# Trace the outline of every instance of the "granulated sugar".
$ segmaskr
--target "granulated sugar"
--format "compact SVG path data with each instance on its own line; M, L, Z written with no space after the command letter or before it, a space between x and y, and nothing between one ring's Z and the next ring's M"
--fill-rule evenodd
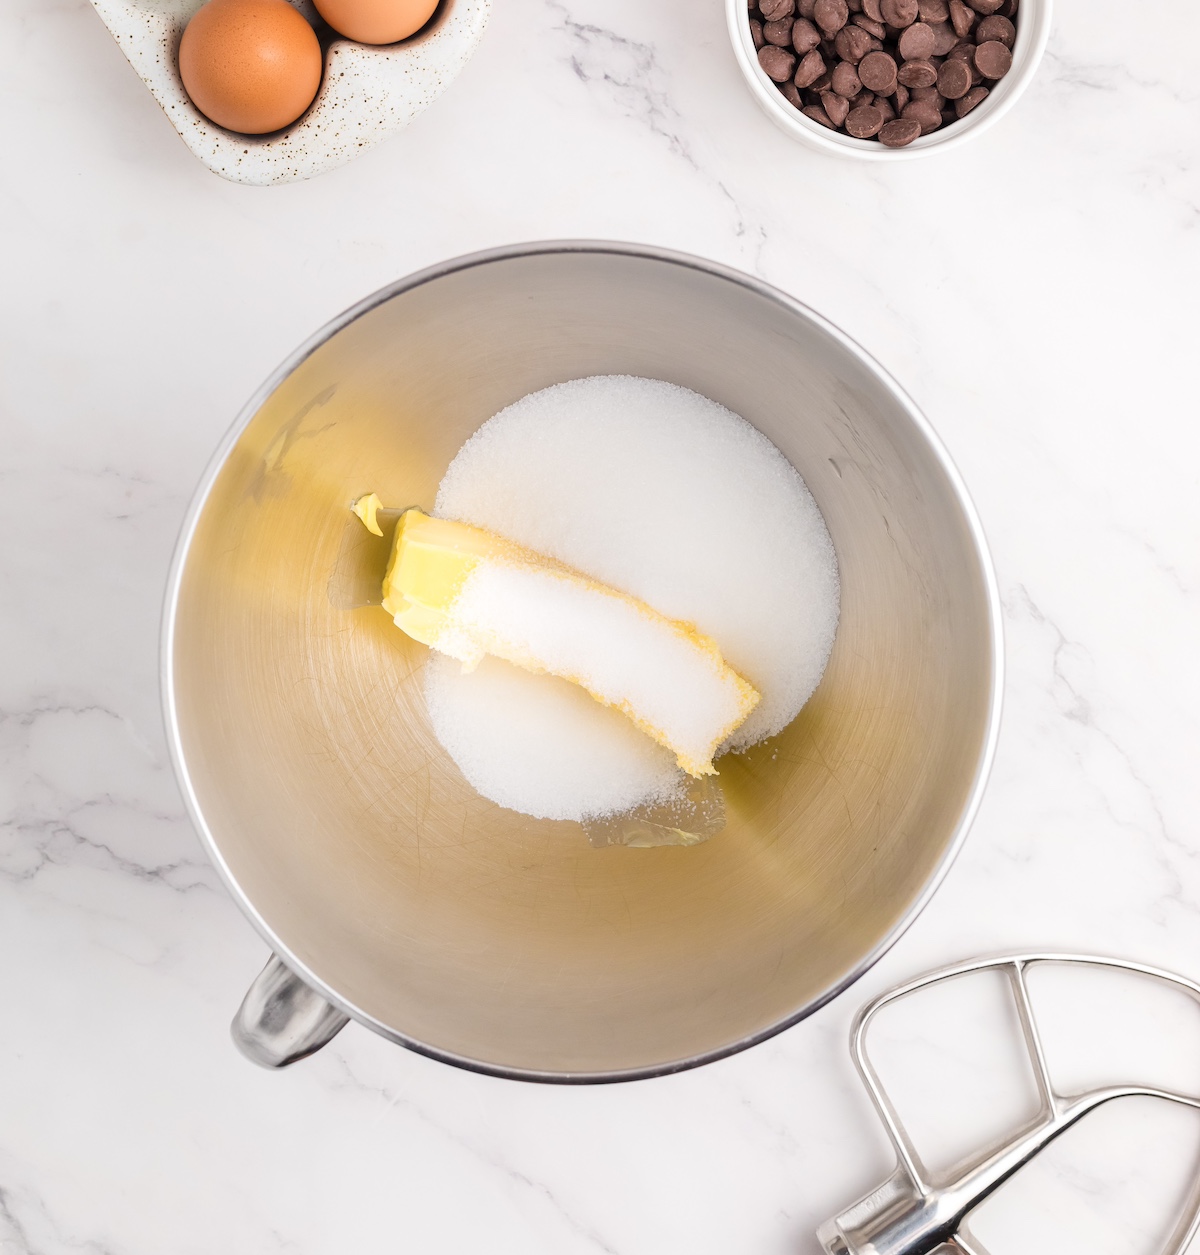
M535 675L495 658L485 658L476 670L464 673L458 660L433 652L426 666L425 693L434 733L471 785L486 799L537 818L573 820L627 810L647 800L665 801L682 791L684 780L671 753L640 732L622 713L597 703L580 687L552 676Z
M490 419L459 451L442 481L435 512L474 524L553 557L713 637L726 661L759 691L762 700L728 742L729 749L744 748L780 731L795 717L820 680L832 646L840 606L836 558L823 518L801 478L772 443L740 417L694 392L660 381L623 376L580 379L529 395ZM525 813L577 819L630 806L630 780L587 771L599 723L619 716L587 698L535 712L534 687L546 681L497 662L477 685L472 674L447 684L440 659L428 671L435 730L464 773L485 796ZM588 796L572 807L566 793L569 763L590 779ZM662 750L630 726L648 763L661 761ZM540 739L554 744L554 763L528 761ZM522 737L494 736L496 728L519 717L525 722ZM504 685L494 684L496 667L508 669ZM439 728L455 727L451 745ZM504 699L484 710L501 687Z

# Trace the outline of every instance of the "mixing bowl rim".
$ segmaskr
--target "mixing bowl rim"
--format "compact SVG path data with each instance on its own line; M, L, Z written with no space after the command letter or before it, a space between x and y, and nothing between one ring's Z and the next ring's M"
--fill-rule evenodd
M770 284L725 265L676 250L614 241L559 240L507 245L451 258L394 281L339 313L305 341L273 371L242 408L206 466L185 515L170 566L161 627L160 677L166 737L173 767L192 823L227 890L275 954L299 977L335 1007L388 1040L427 1057L474 1072L506 1079L562 1084L615 1083L670 1075L735 1055L803 1021L852 986L883 957L915 921L940 886L958 854L977 813L996 750L1002 703L1004 666L1000 594L983 527L962 478L936 432L907 392L860 344L807 305ZM924 439L954 493L972 541L986 593L991 666L986 733L967 798L948 845L922 889L897 922L863 959L814 999L773 1024L728 1044L682 1059L628 1069L601 1072L536 1070L497 1064L455 1053L406 1035L355 1006L327 984L281 942L238 883L206 821L185 760L174 689L174 639L182 577L196 529L214 484L236 443L268 398L302 363L341 330L394 297L450 275L499 262L563 254L615 255L677 266L734 283L812 322L854 356L888 391Z

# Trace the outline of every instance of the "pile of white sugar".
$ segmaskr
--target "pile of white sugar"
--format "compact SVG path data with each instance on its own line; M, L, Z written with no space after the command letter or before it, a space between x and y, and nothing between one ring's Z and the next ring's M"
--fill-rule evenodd
M748 747L785 728L816 688L829 658L839 614L837 561L823 518L800 476L769 440L737 415L692 391L660 381L624 376L599 376L560 384L525 397L487 421L456 455L441 484L434 511L444 517L471 523L562 561L599 582L632 595L667 617L691 623L715 640L727 662L759 691L762 700L727 743L730 750ZM453 660L434 655L426 671L426 696L434 732L472 786L496 803L536 817L574 820L626 810L643 801L668 797L682 782L671 756L618 712L604 707L568 682L531 674L492 658L466 675Z

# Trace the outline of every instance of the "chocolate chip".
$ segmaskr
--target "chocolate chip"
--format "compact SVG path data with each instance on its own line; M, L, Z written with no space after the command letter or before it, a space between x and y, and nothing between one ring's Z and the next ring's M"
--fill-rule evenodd
M818 46L821 41L820 33L813 23L803 18L797 18L792 29L792 45L797 54L802 56Z
M816 0L814 7L814 19L821 30L831 36L844 27L849 19L849 11L846 0Z
M767 75L776 83L785 82L791 77L796 65L796 57L790 52L777 46L768 44L758 51L759 64Z
M966 62L959 60L948 60L943 63L938 72L937 87L941 95L951 100L957 100L965 96L971 88L971 72Z
M764 23L764 37L766 42L777 46L786 48L791 45L793 19L787 18L777 21Z
M932 101L923 101L913 100L903 109L902 118L915 120L920 124L921 134L928 134L940 127L942 123L941 108Z
M864 140L875 139L889 147L902 147L920 136L957 122L987 97L989 83L1009 71L1016 28L1011 19L1019 0L756 0L748 0L748 21L762 67L791 106L817 124Z
M944 57L955 44L958 39L957 35L952 26L949 22L935 24L931 28L934 32L934 46L932 56L937 57Z
M896 148L907 146L920 136L921 132L920 123L914 119L898 119L886 122L879 132L879 140L886 146Z
M863 58L858 67L859 76L864 86L879 95L892 95L897 81L897 66L895 60L884 51L873 51Z
M848 113L845 123L846 132L857 139L869 139L878 134L885 122L884 114L879 108L868 105L855 108Z
M907 61L928 59L933 54L935 36L932 28L922 22L916 22L903 30L898 41L898 49L902 58Z
M1006 46L998 41L982 42L975 50L975 66L985 79L996 80L1005 76L1012 67L1013 59L1012 54Z
M915 21L918 15L918 0L880 0L880 9L883 16L882 20L888 25L897 28L907 27Z
M938 69L930 60L908 60L900 67L898 73L898 82L909 88L919 88L932 86L936 83L938 75Z
M794 14L795 10L795 0L760 0L759 7L765 21L772 21L781 20Z
M978 16L961 0L949 0L950 19L954 30L960 39L967 37L971 33Z
M814 48L805 55L796 68L793 81L798 88L805 88L810 86L818 80L825 71L826 67L820 51Z
M867 53L880 47L880 41L874 37L866 30L856 25L848 25L838 32L835 41L835 47L838 57L856 66Z
M974 37L977 43L981 44L987 42L996 41L1001 43L1010 50L1014 47L1016 33L1014 25L1008 18L997 15L992 15L981 20L974 33Z
M866 31L878 40L882 40L887 32L886 26L881 22L874 21L864 14L856 14L851 19L852 24Z
M831 90L821 93L821 103L826 113L836 128L841 128L845 122L850 108L848 100L841 95Z
M955 111L959 119L963 118L983 101L989 93L988 89L984 87L974 87L962 98L955 102Z
M846 99L851 100L859 95L863 90L861 81L854 65L847 61L841 61L832 69L831 84L832 91Z

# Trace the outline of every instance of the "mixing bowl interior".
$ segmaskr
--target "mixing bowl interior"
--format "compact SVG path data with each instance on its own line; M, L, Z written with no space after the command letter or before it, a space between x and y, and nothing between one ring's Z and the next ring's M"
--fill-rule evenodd
M190 802L225 872L280 951L361 1017L403 1041L488 1068L557 1076L626 1074L678 1065L743 1044L817 1005L852 977L904 923L942 868L972 803L994 731L995 621L986 561L951 472L905 400L864 356L821 322L777 295L685 259L599 248L516 253L477 260L384 295L312 351L264 399L216 469L181 558L168 639L168 696ZM568 378L616 371L682 383L728 406L764 431L802 473L822 509L838 549L843 615L824 682L798 719L777 739L720 763L730 822L717 838L692 849L592 850L577 824L530 820L484 801L468 787L430 734L419 682L425 650L402 635L379 608L341 609L328 591L353 498L373 489L389 504L431 506L442 471L465 439L491 414L531 390Z

